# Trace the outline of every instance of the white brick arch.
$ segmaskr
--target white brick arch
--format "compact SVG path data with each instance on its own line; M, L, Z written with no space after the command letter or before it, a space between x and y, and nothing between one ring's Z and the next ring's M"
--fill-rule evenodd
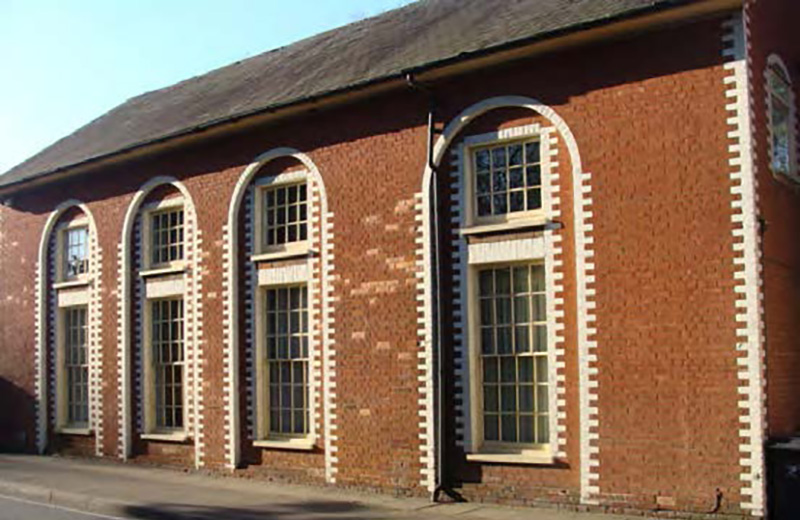
M36 267L36 300L35 333L36 343L35 358L36 370L35 374L36 404L36 445L39 453L43 453L47 447L48 437L49 405L48 398L48 374L52 368L47 365L47 353L53 325L48 314L48 274L53 275L51 267L50 246L56 226L61 218L68 211L77 207L88 220L89 234L89 277L91 284L90 295L89 330L90 382L89 392L90 412L90 423L95 432L96 440L96 453L102 456L102 435L101 404L102 394L99 390L99 372L101 357L99 324L100 312L100 286L102 267L102 258L94 216L85 204L75 199L71 199L61 203L50 213L41 234Z
M593 361L596 357L597 344L593 338L596 319L594 309L595 289L588 286L594 282L594 274L590 174L584 171L576 139L566 122L555 110L535 99L523 96L501 96L486 99L468 107L449 122L435 144L431 159L434 165L442 164L446 152L464 128L477 118L493 110L505 108L526 108L546 118L564 141L570 156L573 199L577 294L580 398L580 476L582 501L589 504L599 492L597 485L598 450L596 429L598 422L597 399L597 386ZM432 170L428 163L424 171L418 207L420 225L418 242L419 246L418 257L422 273L419 279L419 311L422 316L419 333L422 351L422 370L425 382L421 387L422 449L422 484L432 491L435 486L436 462L435 451L433 369L434 365L433 332L433 263L431 247L431 211L430 206Z
M186 215L185 222L188 247L187 270L187 288L185 293L187 355L191 380L187 397L187 415L191 416L187 420L195 445L195 466L203 466L203 438L201 414L202 407L201 378L199 358L201 351L201 308L199 295L201 283L200 255L201 241L195 205L190 193L183 183L170 176L158 176L147 181L135 194L126 211L119 245L118 336L118 384L119 406L119 457L126 460L132 453L132 434L134 423L130 408L132 387L130 379L132 364L132 337L134 332L131 317L131 304L133 300L133 274L134 231L143 203L152 191L163 186L171 186L178 190L182 198Z
M224 404L226 419L225 429L226 463L230 469L236 468L240 462L241 423L239 397L240 382L239 373L240 333L239 329L240 303L238 253L243 241L238 232L241 213L248 192L259 171L270 162L283 158L294 158L304 166L309 183L312 187L312 200L317 199L310 209L310 220L320 226L319 247L320 288L312 291L313 296L318 294L321 311L319 327L321 344L321 398L322 430L324 439L325 477L328 482L335 482L336 465L335 400L334 379L335 367L331 276L333 269L332 215L329 211L327 193L323 179L317 167L307 155L291 148L282 147L273 149L256 157L244 170L237 182L230 202L226 226L223 231L224 251L224 323L225 397ZM316 390L316 382L312 387L312 395Z

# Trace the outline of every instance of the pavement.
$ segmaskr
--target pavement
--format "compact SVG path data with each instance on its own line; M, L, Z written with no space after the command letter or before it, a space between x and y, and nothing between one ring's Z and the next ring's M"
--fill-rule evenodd
M331 487L318 487L283 484L102 461L40 456L0 454L0 518L83 518L79 512L129 519L230 520L316 520L349 519L383 520L623 520L630 517L535 508L514 508L473 503L433 504L427 500L415 498L398 498L385 495L356 493ZM42 504L61 511L44 514Z

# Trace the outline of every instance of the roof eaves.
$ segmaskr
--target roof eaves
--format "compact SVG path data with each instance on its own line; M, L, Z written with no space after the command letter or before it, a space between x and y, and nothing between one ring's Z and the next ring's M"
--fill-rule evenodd
M278 112L293 107L324 100L333 96L364 89L393 80L403 79L410 74L419 74L474 59L529 45L561 36L588 30L637 17L669 10L690 4L704 2L709 0L654 0L650 5L604 16L583 22L573 24L477 50L464 52L447 58L436 60L400 70L396 73L385 75L307 96L212 120L152 139L141 141L105 154L98 155L85 160L37 173L22 179L4 184L0 175L0 193L6 193L22 189L25 185L38 180L108 160L170 141L261 115Z

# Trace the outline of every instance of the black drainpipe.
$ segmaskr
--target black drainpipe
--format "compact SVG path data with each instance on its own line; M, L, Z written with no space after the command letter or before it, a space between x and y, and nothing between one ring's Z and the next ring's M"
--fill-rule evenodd
M431 171L430 188L431 200L429 201L432 215L431 223L432 237L431 241L433 269L433 338L435 354L434 364L435 390L434 398L436 411L434 421L435 439L435 488L431 497L432 502L438 502L442 493L457 501L463 500L446 481L444 466L444 406L443 402L444 390L444 368L441 329L442 315L440 277L440 232L438 183L439 169L434 160L434 152L435 136L438 132L435 127L436 99L431 89L417 82L412 73L406 73L406 82L412 89L422 92L428 98L427 165Z

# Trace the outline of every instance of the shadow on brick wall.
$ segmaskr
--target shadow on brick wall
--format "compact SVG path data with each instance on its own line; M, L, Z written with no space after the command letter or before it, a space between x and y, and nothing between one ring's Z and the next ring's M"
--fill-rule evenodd
M29 450L31 446L31 427L30 420L35 401L33 396L20 387L0 376L0 452L21 452Z

